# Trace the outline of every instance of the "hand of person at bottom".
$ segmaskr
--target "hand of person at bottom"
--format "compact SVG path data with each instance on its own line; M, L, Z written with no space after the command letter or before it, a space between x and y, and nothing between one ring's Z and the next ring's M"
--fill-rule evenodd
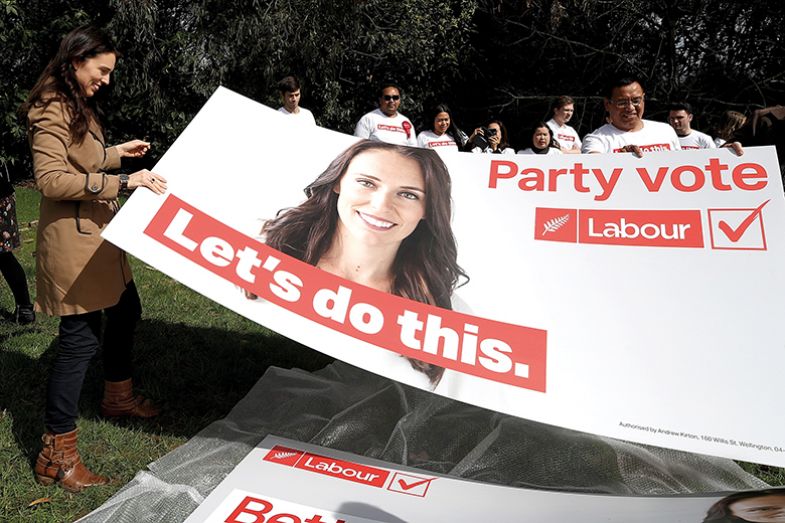
M135 189L139 187L145 187L157 194L163 194L167 188L166 180L165 178L146 169L144 169L129 175L128 184L128 189Z
M621 148L620 152L626 152L633 153L636 157L641 158L642 158L643 154L643 152L639 146L630 144L626 145Z

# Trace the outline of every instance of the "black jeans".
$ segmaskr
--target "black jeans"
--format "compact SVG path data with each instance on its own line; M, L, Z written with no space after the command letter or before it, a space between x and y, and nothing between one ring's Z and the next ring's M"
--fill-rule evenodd
M141 304L134 282L130 281L117 304L102 311L100 310L82 314L62 316L60 320L58 350L51 371L48 384L45 414L45 423L47 430L55 434L69 432L75 429L78 415L78 403L83 383L89 363L101 344L102 315L106 314L106 325L103 338L103 356L105 376L106 381L122 381L130 378L132 374L132 351L135 326L141 315Z
M16 305L27 306L31 305L27 284L26 276L21 265L11 251L0 252L0 272L6 280L13 294Z

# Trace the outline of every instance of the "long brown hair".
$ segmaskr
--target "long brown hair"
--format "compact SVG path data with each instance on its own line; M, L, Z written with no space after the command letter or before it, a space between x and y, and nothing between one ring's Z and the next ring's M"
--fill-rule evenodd
M96 103L94 97L89 98L85 96L75 76L74 62L80 62L104 53L114 53L118 58L120 54L111 38L103 31L95 27L85 25L72 30L61 40L58 51L43 71L20 109L20 114L25 117L32 107L46 106L56 100L65 104L69 113L70 119L69 129L71 137L75 143L81 143L88 131L91 119L98 122Z
M720 125L717 130L716 137L720 138L727 141L732 141L733 133L745 124L747 119L744 114L733 110L724 111Z
M274 219L265 223L262 231L267 245L315 266L331 246L339 218L337 208L338 194L333 190L340 181L352 160L360 154L370 151L381 150L392 151L403 157L417 161L423 173L425 188L425 216L410 235L402 241L393 263L393 277L391 294L452 310L451 297L460 280L468 281L468 277L457 263L457 246L451 227L451 182L446 166L435 151L363 140L351 146L333 160L324 172L305 189L307 200L297 207L281 210ZM434 386L440 380L444 369L409 357L412 367L426 374Z

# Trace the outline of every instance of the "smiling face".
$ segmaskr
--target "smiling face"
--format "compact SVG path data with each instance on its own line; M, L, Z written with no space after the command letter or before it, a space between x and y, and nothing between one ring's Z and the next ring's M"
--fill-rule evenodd
M446 132L450 125L450 115L446 112L441 112L435 115L433 127L434 133L440 136Z
M549 131L547 127L540 127L535 130L532 138L532 142L534 146L538 149L544 149L550 145L550 135Z
M396 116L400 103L400 91L396 88L391 86L385 88L382 92L382 94L379 99L379 108L384 114L391 117Z
M556 122L560 125L566 124L571 118L574 112L574 104L567 104L562 107L555 109L553 117Z
M731 503L729 508L733 515L746 521L754 523L785 523L785 493L781 494L761 496L744 499Z
M301 91L298 89L297 90L288 92L282 92L281 95L284 108L290 113L294 113L298 111L298 108L301 95Z
M410 235L425 216L425 186L423 174L419 164L416 160L404 157L393 151L371 150L359 154L350 162L345 173L334 190L338 195L337 207L339 219L336 233L342 238L342 242L355 241L373 247L386 245L397 248L403 240Z
M621 87L615 87L611 93L611 98L604 101L606 111L609 113L610 123L620 130L627 131L636 131L643 128L642 118L644 111L644 92L642 87L637 81Z
M114 53L102 53L93 57L78 61L73 62L73 64L76 79L82 90L85 97L93 97L103 85L108 85L110 81L110 76L115 67L116 61L116 57Z

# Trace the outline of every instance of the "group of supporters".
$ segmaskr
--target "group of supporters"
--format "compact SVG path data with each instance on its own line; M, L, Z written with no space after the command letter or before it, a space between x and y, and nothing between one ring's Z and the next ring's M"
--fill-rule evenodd
M444 104L436 105L426 118L426 122L432 122L431 128L417 133L411 121L398 111L401 104L401 90L397 85L390 83L382 85L378 93L378 107L360 118L353 133L358 137L395 144L434 149L438 151L464 151L476 153L505 154L558 154L632 152L639 155L647 151L694 149L732 146L739 152L741 147L730 140L735 132L745 123L745 116L735 111L727 111L715 138L692 128L693 109L686 101L669 105L668 123L643 119L646 98L643 82L634 76L620 75L608 82L603 92L606 123L583 138L569 124L575 109L574 100L568 96L560 96L553 101L550 111L550 119L533 123L527 130L525 147L517 151L510 145L507 129L502 121L494 119L475 129L468 135L459 129L448 106ZM300 118L305 122L314 123L312 112L299 106L300 86L296 78L290 76L283 79L278 85L283 105L278 111Z

